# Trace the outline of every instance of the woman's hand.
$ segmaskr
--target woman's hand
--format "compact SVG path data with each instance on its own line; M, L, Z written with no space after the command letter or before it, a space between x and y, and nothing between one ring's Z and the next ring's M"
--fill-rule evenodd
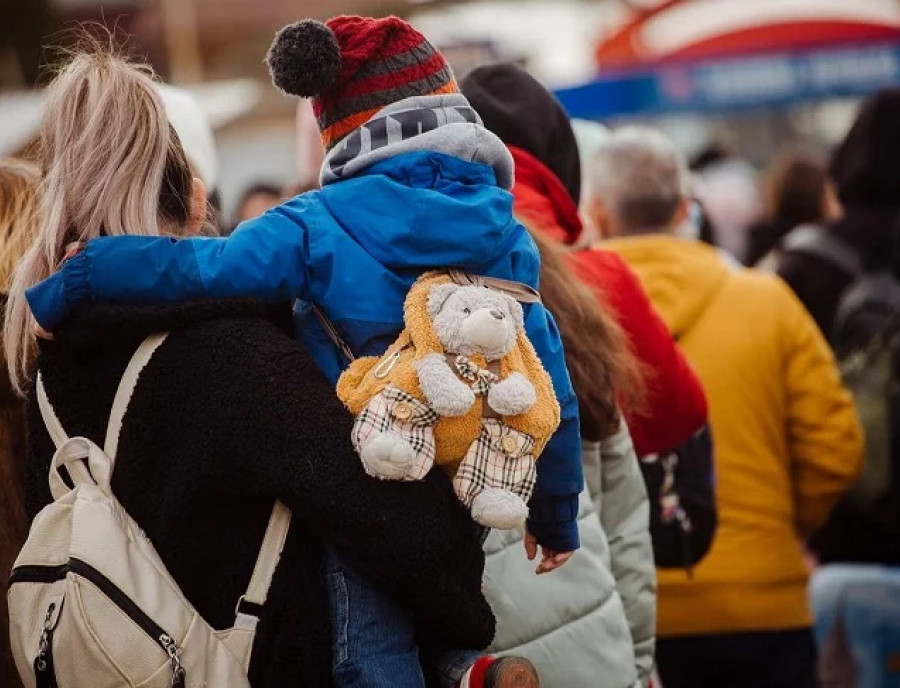
M574 553L574 551L560 552L541 546L541 552L542 558L535 571L536 575L541 575L552 571L562 566L569 561ZM536 537L526 530L524 538L524 544L526 551L527 558L532 561L537 557L538 549L538 543Z

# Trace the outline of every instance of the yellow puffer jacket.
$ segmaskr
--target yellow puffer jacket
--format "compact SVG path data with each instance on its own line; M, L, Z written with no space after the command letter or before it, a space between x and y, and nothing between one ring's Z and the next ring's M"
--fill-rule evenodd
M650 298L696 370L708 394L715 451L719 526L711 551L696 568L692 579L679 570L659 572L659 637L723 632L789 629L811 625L806 596L807 574L802 557L802 540L823 523L830 510L856 477L862 464L862 434L850 394L842 387L832 354L810 316L784 283L775 277L728 266L714 249L700 243L661 234L614 240L603 245L619 253L637 273Z

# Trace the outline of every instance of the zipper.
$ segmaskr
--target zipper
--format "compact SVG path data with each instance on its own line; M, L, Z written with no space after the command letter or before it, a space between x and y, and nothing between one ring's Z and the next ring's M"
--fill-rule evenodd
M15 568L10 576L9 585L24 582L51 583L62 579L71 572L91 582L127 616L158 644L168 657L172 668L172 688L184 688L186 675L180 659L182 650L171 636L154 621L125 593L115 584L94 567L79 559L71 558L67 564L52 566L26 565ZM47 624L56 606L52 604L45 623L45 631L52 640L52 628L48 632ZM42 648L44 638L42 632Z
M50 604L46 613L39 642L39 650L33 664L33 668L36 682L36 688L58 688L53 658L52 647L53 636L55 625L53 621L54 613L57 608L57 602Z

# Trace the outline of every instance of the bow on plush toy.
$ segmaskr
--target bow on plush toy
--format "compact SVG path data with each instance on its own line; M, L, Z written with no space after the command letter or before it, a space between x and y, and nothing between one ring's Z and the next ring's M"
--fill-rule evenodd
M368 474L384 479L413 480L422 479L436 462L453 477L455 491L480 525L506 529L521 526L528 514L527 504L536 482L535 460L559 424L560 411L551 382L524 331L522 306L510 295L443 272L431 272L421 276L409 291L404 308L405 330L382 357L357 359L338 380L338 395L356 417L352 439Z

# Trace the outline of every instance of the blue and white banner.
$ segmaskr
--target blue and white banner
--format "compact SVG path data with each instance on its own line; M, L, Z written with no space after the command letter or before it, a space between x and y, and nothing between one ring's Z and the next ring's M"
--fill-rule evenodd
M650 71L633 71L603 76L588 84L556 91L557 96L571 116L592 119L692 111L702 112L736 110L787 105L791 103L829 98L865 95L886 85L900 85L900 44L892 43L824 49L800 53L789 52L685 63L662 64Z

